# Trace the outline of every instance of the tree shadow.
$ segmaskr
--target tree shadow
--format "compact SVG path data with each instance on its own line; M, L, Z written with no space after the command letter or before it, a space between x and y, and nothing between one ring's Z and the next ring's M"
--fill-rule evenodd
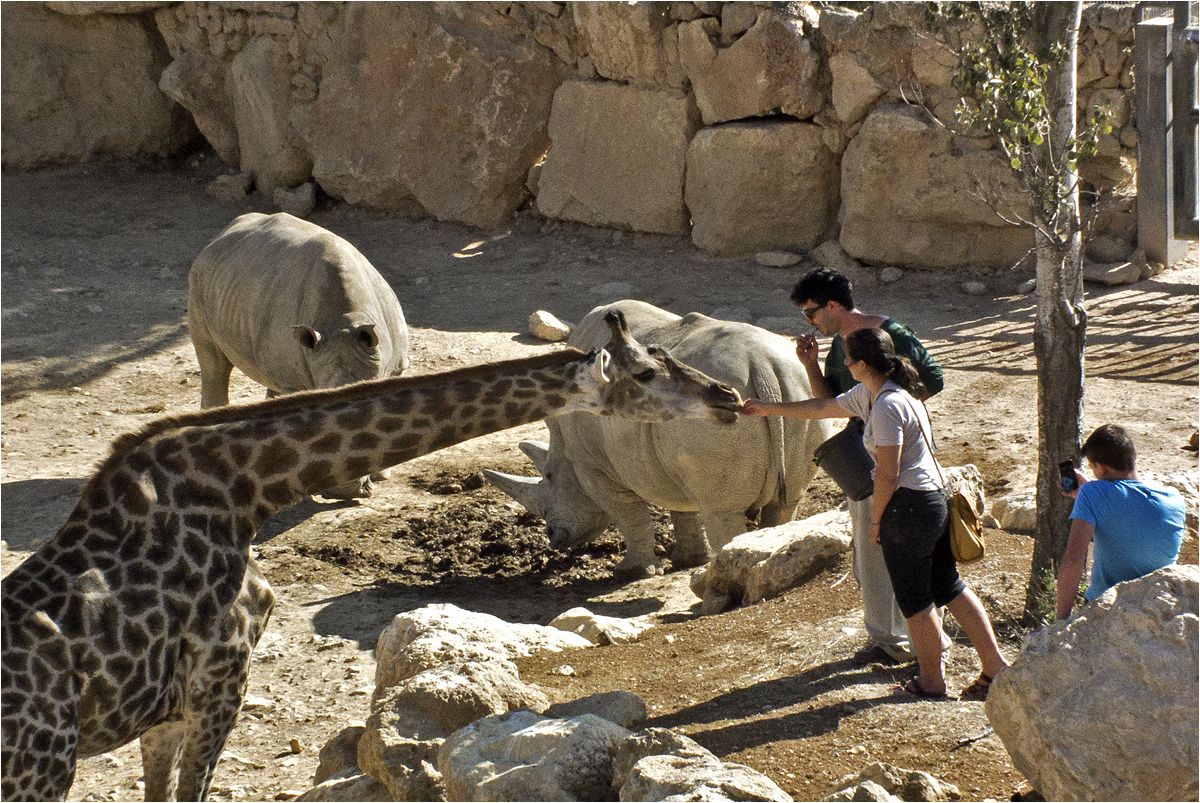
M82 489L87 480L82 478L50 478L6 482L0 485L0 502L5 513L0 520L0 537L7 543L8 549L16 551L34 551L56 534L77 504Z

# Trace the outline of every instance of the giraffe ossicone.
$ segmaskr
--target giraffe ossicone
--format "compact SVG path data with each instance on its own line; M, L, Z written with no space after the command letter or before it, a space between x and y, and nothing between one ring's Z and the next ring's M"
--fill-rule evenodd
M301 393L247 405L215 408L161 419L116 440L111 453L85 485L78 504L60 531L4 579L2 593L2 794L5 799L63 799L70 789L77 760L141 739L147 799L206 800L214 769L245 696L251 652L266 626L275 598L249 551L256 531L273 513L310 493L468 439L563 412L580 410L655 422L685 416L733 422L742 401L735 391L672 359L664 349L643 346L630 337L623 317L607 321L614 335L606 348L589 355L570 350L421 377L394 378Z

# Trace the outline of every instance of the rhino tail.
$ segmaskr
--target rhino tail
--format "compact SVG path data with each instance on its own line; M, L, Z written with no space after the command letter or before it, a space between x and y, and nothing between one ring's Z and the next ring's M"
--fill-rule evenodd
M779 416L769 416L765 418L768 429L770 459L767 482L774 481L775 486L774 495L764 507L774 507L789 510L793 506L793 502L787 480L786 461L786 431L783 418ZM756 370L752 365L751 370L750 381L755 397L771 403L779 403L784 401L782 389L778 378L773 370ZM769 476L772 471L775 477Z

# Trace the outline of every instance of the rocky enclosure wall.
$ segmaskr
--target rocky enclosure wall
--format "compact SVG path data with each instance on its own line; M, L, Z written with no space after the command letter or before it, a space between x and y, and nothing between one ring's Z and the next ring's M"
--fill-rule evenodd
M18 169L140 154L169 154L204 138L224 162L251 176L260 193L315 182L325 193L352 204L492 229L531 201L541 216L633 231L687 234L708 254L737 255L773 249L807 252L833 240L852 258L875 265L995 270L1018 262L1031 244L1030 233L1005 224L975 196L976 180L1019 204L1006 169L988 142L948 133L958 97L951 85L958 45L979 33L931 20L929 3L855 4L855 9L799 2L507 3L280 3L49 2L2 5L3 166ZM1096 4L1086 9L1079 70L1082 111L1099 104L1110 111L1113 130L1081 172L1093 186L1121 190L1102 214L1092 256L1103 263L1124 259L1133 250L1136 228L1132 198L1137 136L1132 116L1133 4Z

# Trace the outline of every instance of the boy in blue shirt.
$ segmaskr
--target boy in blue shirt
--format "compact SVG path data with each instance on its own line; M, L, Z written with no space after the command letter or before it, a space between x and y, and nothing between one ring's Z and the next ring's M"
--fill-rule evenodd
M1184 501L1176 491L1146 485L1137 479L1135 447L1124 429L1115 425L1103 425L1086 439L1081 451L1096 479L1088 483L1077 470L1078 489L1066 495L1075 497L1067 547L1058 571L1056 586L1056 619L1065 619L1070 615L1083 573L1090 543L1095 545L1090 582L1085 592L1085 601L1090 602L1117 583L1138 578L1174 562L1177 558L1184 530L1186 510Z

